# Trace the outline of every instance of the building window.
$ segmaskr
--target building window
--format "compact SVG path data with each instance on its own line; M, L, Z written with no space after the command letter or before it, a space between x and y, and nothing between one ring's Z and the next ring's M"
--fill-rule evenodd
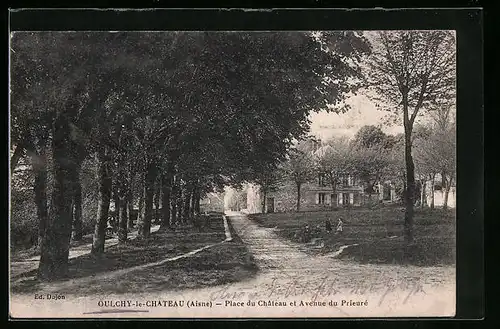
M319 186L322 186L323 187L327 185L326 182L326 175L324 173L320 173L318 176L318 182Z
M330 200L331 198L331 204L335 206L339 205L338 204L338 197L336 193L335 194L331 194Z
M318 196L318 203L322 205L326 203L326 197L325 193L319 193Z
M342 204L344 205L348 205L350 200L350 196L349 193L342 193Z

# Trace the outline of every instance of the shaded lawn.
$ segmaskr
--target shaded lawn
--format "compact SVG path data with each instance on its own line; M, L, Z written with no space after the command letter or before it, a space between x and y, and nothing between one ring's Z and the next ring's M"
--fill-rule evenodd
M445 211L439 208L432 211L428 209L416 209L414 230L415 236L415 243L407 248L404 243L403 236L404 213L401 207L387 206L374 209L343 209L335 211L263 214L251 215L250 218L265 227L276 228L277 234L289 240L302 244L309 253L326 253L339 250L340 246L359 244L344 249L338 258L355 260L364 263L381 263L410 264L424 266L455 263L455 216L453 210ZM303 241L303 229L306 224L311 228L310 242ZM344 223L342 234L335 234L336 223L340 216ZM326 218L332 222L333 232L326 232L325 223Z
M187 258L183 258L160 265L143 269L139 269L117 276L113 276L113 271L130 268L136 266L160 261L164 259L174 257L208 245L219 243L225 239L223 219L211 222L211 228L206 228L201 232L191 227L178 228L174 231L156 232L146 241L136 240L130 241L125 245L117 245L106 249L105 255L101 258L96 258L90 255L86 255L70 260L70 280L85 277L89 279L82 282L76 281L70 285L64 285L65 279L62 283L61 288L57 290L57 282L53 282L49 286L56 286L56 292L83 296L92 294L157 292L163 290L176 290L223 284L242 280L253 276L258 270L251 255L239 238L235 237L234 241L218 245ZM40 291L39 281L33 278L11 286L12 293L30 293ZM111 274L94 278L92 276L107 273ZM26 276L35 276L35 272Z
M11 261L21 261L25 259L40 255L40 251L36 247L27 248L11 247ZM82 240L78 241L70 241L70 247L77 247L88 244L91 244L93 240L93 234L88 234L84 236L83 235Z
M256 264L243 243L236 241L224 243L202 251L188 258L184 258L161 265L146 269L134 271L118 277L102 278L80 286L72 286L71 291L76 291L78 295L94 295L114 293L157 293L161 291L173 291L221 285L244 280L252 278L258 271ZM59 293L71 293L60 289Z
M11 250L11 261L21 261L25 259L40 255L40 250L35 246L27 248L21 245L11 245L10 252ZM84 235L80 241L71 241L70 246L71 248L85 245L93 243L93 233L89 233ZM212 211L207 213L210 217L210 222L216 222L220 219L223 213ZM106 235L106 239L118 238L116 232L111 235ZM136 233L137 231L137 227L134 227L129 233L133 232ZM160 223L155 221L151 225L157 225ZM133 222L136 223L136 221Z
M173 230L153 232L148 240L142 240L138 239L130 240L123 244L119 244L108 247L103 255L98 257L90 254L83 255L69 260L69 271L68 276L65 280L85 277L101 273L124 269L149 263L159 261L163 259L176 256L204 246L208 244L216 243L225 240L224 228L222 219L212 222L210 228L204 228L201 232L191 226L177 227ZM32 270L16 277L33 277L37 275L37 270Z

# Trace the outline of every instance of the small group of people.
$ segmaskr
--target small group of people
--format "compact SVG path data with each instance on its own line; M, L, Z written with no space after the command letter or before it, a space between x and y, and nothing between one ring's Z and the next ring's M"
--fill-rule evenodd
M342 218L339 218L337 224L336 229L336 233L342 233L343 231L343 223ZM328 219L326 219L325 224L325 228L327 232L331 232L333 228L331 221Z
M309 242L311 239L311 237L321 233L321 229L320 225L316 225L318 226L312 230L311 229L308 224L306 224L303 229L301 238L303 242ZM335 234L341 234L343 231L343 222L342 218L339 218L337 222L336 231L335 229ZM328 219L326 219L325 224L325 230L329 233L333 231L333 226L332 222Z

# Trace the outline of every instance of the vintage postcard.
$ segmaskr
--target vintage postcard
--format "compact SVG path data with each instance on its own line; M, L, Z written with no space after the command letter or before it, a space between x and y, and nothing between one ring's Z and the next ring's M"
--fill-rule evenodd
M10 36L10 314L12 318L319 318L453 316L456 310L455 235L456 167L456 33L450 30L258 31L78 32L12 32Z

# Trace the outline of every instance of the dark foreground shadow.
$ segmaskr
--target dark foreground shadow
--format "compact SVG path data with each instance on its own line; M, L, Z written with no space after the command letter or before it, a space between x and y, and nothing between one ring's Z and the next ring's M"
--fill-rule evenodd
M221 242L225 239L225 235L222 220L200 232L192 227L179 228L174 231L156 232L147 241L135 240L131 241L124 245L118 245L108 248L104 256L99 258L89 255L83 256L70 260L70 266L69 277L64 280L43 284L60 293L75 295L119 293L133 293L156 292L164 290L175 290L211 286L244 280L253 276L258 270L252 257L240 239L236 238L232 241L209 248L187 258L183 258L160 265L116 275L115 271L133 268L137 266L154 263L169 258L181 255L205 246ZM10 286L12 293L30 293L39 292L44 289L35 277L37 271L32 271L24 275L31 278Z

